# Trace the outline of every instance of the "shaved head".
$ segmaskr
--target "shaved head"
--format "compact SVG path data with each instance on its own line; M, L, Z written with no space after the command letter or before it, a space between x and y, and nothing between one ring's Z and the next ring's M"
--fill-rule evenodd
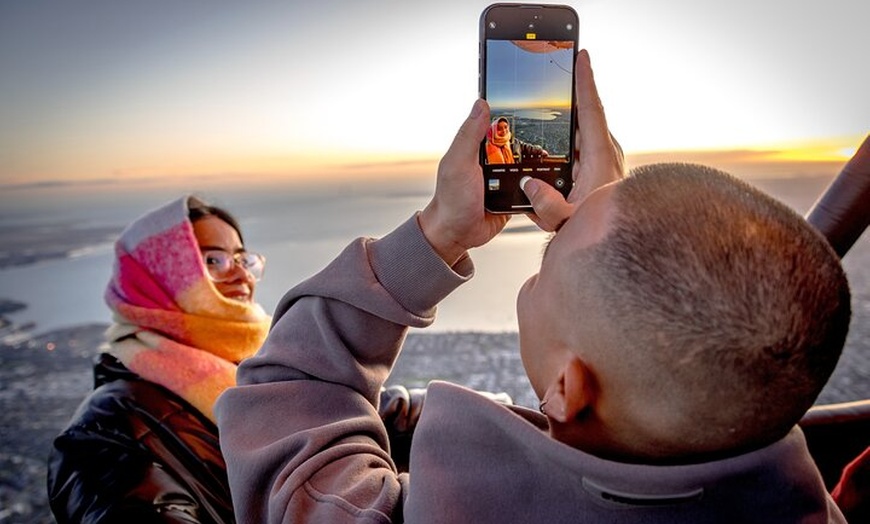
M606 238L588 249L578 251L565 275L575 301L568 314L579 315L574 335L581 356L593 362L639 432L647 431L658 449L731 449L764 444L784 435L813 403L836 365L848 330L850 303L848 284L838 259L823 237L792 210L754 188L720 171L689 164L659 164L637 169L614 190L616 213Z

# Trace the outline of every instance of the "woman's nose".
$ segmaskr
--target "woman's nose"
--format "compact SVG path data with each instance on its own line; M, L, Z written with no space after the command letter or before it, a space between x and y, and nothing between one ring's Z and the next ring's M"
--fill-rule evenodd
M239 263L234 263L232 267L228 276L227 282L232 282L247 281L245 282L252 286L255 280L252 274Z

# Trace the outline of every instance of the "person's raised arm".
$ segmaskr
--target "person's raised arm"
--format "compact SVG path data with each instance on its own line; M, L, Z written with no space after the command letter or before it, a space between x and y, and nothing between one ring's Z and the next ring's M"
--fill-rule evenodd
M575 69L576 114L575 131L575 160L572 176L575 185L566 200L559 192L541 180L525 177L521 181L522 188L532 205L535 213L528 216L545 231L555 231L573 213L577 205L592 192L605 185L624 178L624 162L622 149L609 132L603 107L595 83L588 52L582 49L578 54Z
M509 215L497 215L486 212L483 205L484 195L483 175L478 158L479 147L489 125L489 108L485 101L477 99L468 117L459 130L451 146L439 164L435 195L419 216L419 222L425 236L435 250L447 264L451 266L471 248L485 244L501 231L509 219Z
M399 353L408 326L424 327L433 321L437 303L474 273L467 249L486 243L501 230L507 219L485 214L482 199L483 181L476 153L483 136L488 115L486 104L478 100L440 164L435 195L427 208L381 239L360 238L351 244L324 270L289 291L276 308L271 332L258 354L239 365L237 384L218 399L216 412L236 515L244 522L374 522L399 520L407 476L399 473L391 457L387 431L377 411L381 389Z

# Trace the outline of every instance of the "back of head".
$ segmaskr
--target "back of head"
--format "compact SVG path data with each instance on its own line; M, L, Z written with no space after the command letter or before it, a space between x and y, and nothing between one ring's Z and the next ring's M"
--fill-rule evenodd
M581 285L598 302L602 328L613 342L614 361L626 387L633 387L638 409L667 407L668 423L680 445L704 451L743 448L769 443L785 434L812 405L836 365L846 337L850 314L850 298L847 281L838 258L824 239L795 212L747 184L714 169L689 164L659 164L636 169L614 192L617 211L609 236L590 251Z

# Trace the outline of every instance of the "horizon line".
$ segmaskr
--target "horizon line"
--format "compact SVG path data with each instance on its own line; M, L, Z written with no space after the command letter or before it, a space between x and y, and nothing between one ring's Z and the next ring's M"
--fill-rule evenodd
M279 183L305 183L320 179L327 173L343 181L358 179L361 173L368 180L391 179L402 176L417 179L435 176L439 157L422 157L395 160L377 159L350 163L320 164L312 163L280 171L273 169L266 171L244 170L185 173L171 172L125 177L121 175L86 178L47 178L39 180L0 183L0 190L18 190L108 186L117 187L125 185L202 181L236 183L242 180L265 185ZM805 148L756 148L745 147L725 150L708 149L630 152L625 155L627 167L664 162L683 162L704 164L727 171L741 178L753 179L825 176L834 176L855 151L839 151L835 155L828 149L825 156L817 151L804 152ZM119 168L116 173L124 173Z

